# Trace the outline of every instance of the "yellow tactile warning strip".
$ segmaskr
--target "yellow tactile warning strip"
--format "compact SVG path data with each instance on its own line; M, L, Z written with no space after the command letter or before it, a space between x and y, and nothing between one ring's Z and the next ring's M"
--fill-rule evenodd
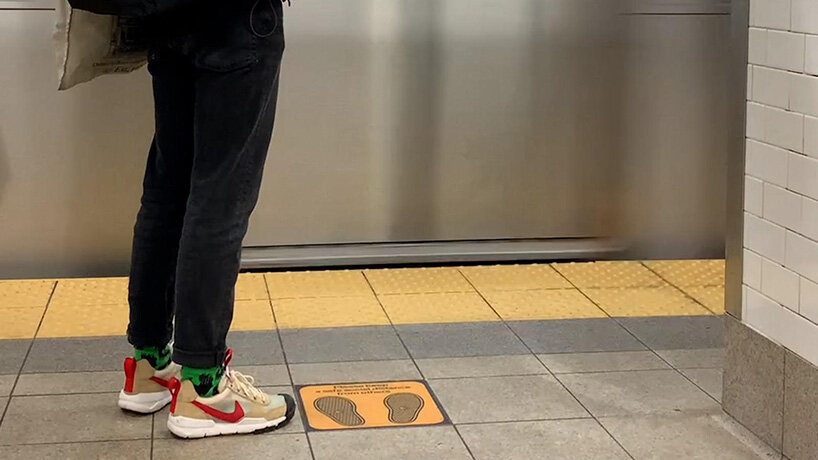
M56 281L52 280L16 280L12 281L0 281L0 308L13 307L45 307L51 295Z
M291 272L269 273L265 275L269 287L270 297L274 299L293 298L328 297L350 297L371 295L372 291L366 281L361 271L338 270L340 271L313 271Z
M486 298L497 313L505 320L534 320L557 319L602 318L608 316L576 289L559 289L557 290L537 290L490 292L485 294Z
M613 288L636 287L655 287L662 286L665 282L639 262L633 261L618 261L612 262L565 263L553 264L554 268L562 274L576 286L580 288Z
M377 294L437 293L442 292L469 292L474 290L457 268L406 268L404 269L391 269L365 270L364 273Z
M684 316L709 315L713 314L680 291L670 286L653 288L585 289L581 290L587 295L607 313L613 317L667 316Z
M266 330L271 330L275 329L275 323L272 310L271 305L269 300L252 300L248 301L235 301L233 321L231 325L231 329L237 331Z
M33 338L45 310L44 306L42 307L9 307L0 309L0 316L3 318L0 322L0 338L9 339Z
M129 309L128 303L92 305L62 303L49 306L38 334L39 337L79 337L125 335L128 323Z
M552 267L548 265L533 264L525 265L487 266L463 267L459 270L480 292L499 291L529 290L540 289L563 289L572 287L569 282Z
M73 337L121 335L125 334L128 322L128 279L121 277L116 278L90 278L58 280L55 290L38 333L38 337Z
M369 296L350 297L287 299L273 299L273 306L279 328L283 329L382 325L389 325L389 320L375 297L370 292Z
M266 300L269 298L264 275L260 274L241 274L238 279L235 290L235 298L237 301L242 300Z
M706 286L704 287L687 287L683 288L684 292L703 305L715 314L720 315L725 313L724 286Z
M254 330L381 325L404 324L509 320L541 320L605 317L724 314L723 261L673 261L566 263L464 267L284 272L263 274L240 274L236 289L236 306L232 330ZM92 279L34 280L0 280L0 339L34 337L41 320L39 337L67 337L121 335L125 333L128 317L126 278L98 278Z
M50 305L55 306L78 306L128 304L128 278L91 278L89 279L71 279L59 280Z
M309 428L313 430L336 430L360 428L414 426L421 425L435 425L445 422L445 418L424 382L414 381L362 383L318 385L301 387L298 391Z
M657 273L663 278L672 284L680 288L687 287L720 286L724 286L724 260L681 260L645 261L644 264L649 268Z
M500 319L497 315L479 294L472 292L468 293L436 293L414 294L382 295L378 297L393 324L449 323L458 322L496 321Z
M54 289L56 281L52 280L15 280L13 281L0 281L0 338L13 339L34 337L36 331Z

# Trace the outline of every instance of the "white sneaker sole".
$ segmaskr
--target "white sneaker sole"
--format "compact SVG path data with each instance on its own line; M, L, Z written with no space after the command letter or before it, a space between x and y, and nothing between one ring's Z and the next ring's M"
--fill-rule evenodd
M167 426L170 432L178 437L185 438L199 438L223 435L240 434L246 434L277 427L287 420L286 416L271 420L260 418L246 418L236 423L222 423L211 420L204 420L178 416L169 415Z
M169 391L158 392L154 393L145 393L129 395L122 390L119 395L118 405L121 409L144 414L148 414L156 412L160 410L172 401L172 397Z

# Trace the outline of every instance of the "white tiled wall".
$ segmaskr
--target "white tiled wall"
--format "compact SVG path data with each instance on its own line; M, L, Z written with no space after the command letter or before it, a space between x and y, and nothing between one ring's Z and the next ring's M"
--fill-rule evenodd
M744 312L744 322L818 366L818 0L751 0L749 45L746 165L745 169Z
M806 35L805 64L805 73L813 75L818 75L818 36L812 35Z

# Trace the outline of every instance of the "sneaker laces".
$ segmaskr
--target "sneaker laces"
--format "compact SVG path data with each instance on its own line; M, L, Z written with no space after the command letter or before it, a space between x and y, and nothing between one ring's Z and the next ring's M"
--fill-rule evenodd
M228 388L237 393L255 402L265 405L269 404L270 400L269 395L254 386L255 381L253 377L239 372L228 369L225 374Z

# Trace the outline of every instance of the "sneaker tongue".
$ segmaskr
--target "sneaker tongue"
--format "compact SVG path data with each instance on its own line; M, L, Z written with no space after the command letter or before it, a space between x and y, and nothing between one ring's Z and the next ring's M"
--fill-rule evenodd
M228 383L228 376L226 372L221 378L217 389L218 393L222 393L227 387Z

